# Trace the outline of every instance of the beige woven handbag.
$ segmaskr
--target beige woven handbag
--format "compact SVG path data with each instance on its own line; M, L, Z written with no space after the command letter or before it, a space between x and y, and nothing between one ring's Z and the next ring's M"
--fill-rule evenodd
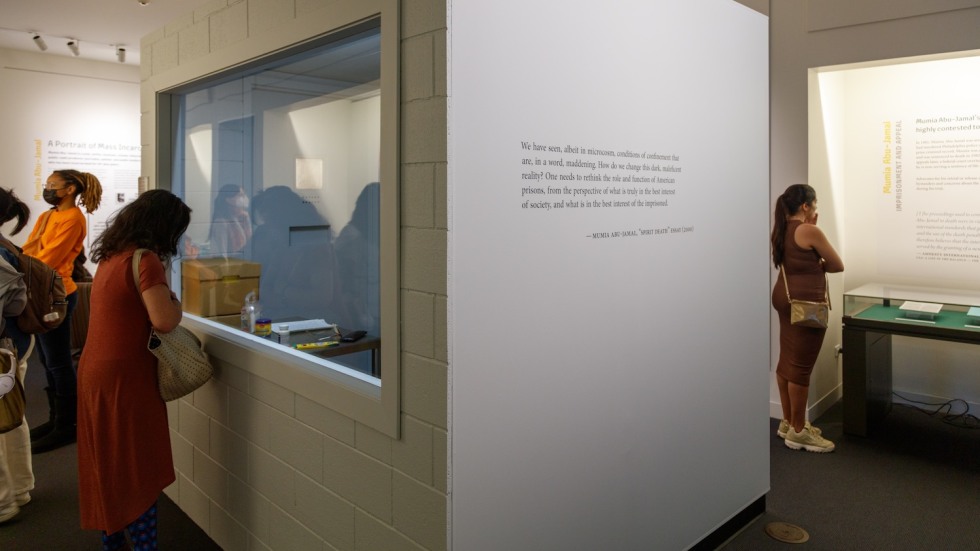
M167 333L160 333L152 329L150 335L147 347L157 359L158 384L161 396L166 401L171 401L189 394L209 381L213 375L213 368L198 338L185 327L178 325L175 329ZM133 275L136 285L137 292L139 292L139 263L142 253L147 249L136 249L133 258Z

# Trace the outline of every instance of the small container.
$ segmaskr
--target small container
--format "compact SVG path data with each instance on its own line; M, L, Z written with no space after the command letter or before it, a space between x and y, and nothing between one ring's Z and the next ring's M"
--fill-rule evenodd
M290 345L290 332L288 324L280 324L279 329L277 333L279 343L288 346Z
M272 324L271 319L267 318L260 318L256 320L255 325L254 334L263 337L271 335L272 329Z

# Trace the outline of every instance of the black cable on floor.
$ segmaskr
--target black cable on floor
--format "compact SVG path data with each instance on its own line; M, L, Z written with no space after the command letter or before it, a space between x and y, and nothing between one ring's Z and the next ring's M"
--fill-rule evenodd
M970 413L970 404L962 399L953 399L940 403L932 403L913 400L893 391L892 394L909 404L904 404L900 402L896 404L905 406L933 417L939 417L945 423L956 427L970 429L980 429L980 418L977 417ZM965 410L961 413L953 414L954 405L962 404ZM916 404L931 407L936 409L931 410L911 405L910 404Z

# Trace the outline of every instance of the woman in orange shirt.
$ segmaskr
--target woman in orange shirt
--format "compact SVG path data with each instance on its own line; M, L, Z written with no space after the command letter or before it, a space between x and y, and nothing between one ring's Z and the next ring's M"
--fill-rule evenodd
M56 170L48 177L43 193L44 200L54 207L41 215L23 248L24 253L41 260L56 270L62 276L67 296L68 307L65 320L56 328L38 336L39 356L44 366L48 385L47 390L50 407L50 420L31 431L32 453L40 453L58 448L76 440L76 376L72 361L70 331L72 312L77 300L77 287L71 276L75 259L81 250L87 230L85 217L78 205L83 206L90 215L100 204L102 189L99 181L93 174L72 170Z

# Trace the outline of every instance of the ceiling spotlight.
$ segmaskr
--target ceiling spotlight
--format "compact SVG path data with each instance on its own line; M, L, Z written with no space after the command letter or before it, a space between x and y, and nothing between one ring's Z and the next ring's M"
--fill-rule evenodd
M116 54L117 58L120 63L125 63L126 50L125 47L121 46L117 46L116 49Z
M67 46L71 52L75 57L79 56L80 54L79 48L77 40L72 39L67 42Z
M138 4L141 6L145 6L149 4L150 2L150 0L137 0Z
M33 34L33 40L36 45L41 51L47 51L47 46L43 38L38 34Z

